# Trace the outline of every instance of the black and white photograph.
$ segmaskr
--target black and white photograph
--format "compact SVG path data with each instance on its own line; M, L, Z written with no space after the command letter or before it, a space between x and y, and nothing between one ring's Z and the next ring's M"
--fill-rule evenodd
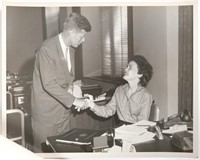
M168 3L151 1L147 3L138 1L126 3L74 3L60 1L47 3L9 2L3 1L2 27L2 54L1 61L2 65L1 112L1 144L6 143L23 157L31 157L41 159L67 159L75 156L90 159L94 156L105 157L165 157L198 158L198 140L199 121L198 112L197 49L197 0L179 1Z

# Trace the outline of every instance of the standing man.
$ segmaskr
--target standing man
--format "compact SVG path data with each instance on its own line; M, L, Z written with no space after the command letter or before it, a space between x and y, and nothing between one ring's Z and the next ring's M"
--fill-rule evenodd
M74 77L73 61L71 59L73 53L74 55L74 48L78 47L82 43L85 41L86 33L91 31L91 26L88 20L83 16L76 13L71 13L69 17L65 20L63 32L54 37L50 38L43 42L43 43L37 51L36 56L33 75L33 86L31 98L32 108L32 124L33 130L34 146L33 148L34 152L41 152L41 143L46 141L46 137L61 134L69 130L70 128L69 120L70 118L70 107L73 105L80 107L85 105L85 101L81 99L75 98L71 93L71 87L73 83Z

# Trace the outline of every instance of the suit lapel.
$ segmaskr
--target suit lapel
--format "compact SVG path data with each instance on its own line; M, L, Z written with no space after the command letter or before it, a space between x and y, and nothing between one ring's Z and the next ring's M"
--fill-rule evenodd
M69 72L68 67L67 61L65 60L63 51L62 50L61 46L58 35L57 37L58 51L61 62L62 67L63 66L65 73L66 76L69 76L69 73L72 77L74 75L73 72L73 67L72 67L71 71L72 70L71 72ZM70 54L71 62L73 62L72 58L72 54L73 50L70 46Z
M65 75L68 76L69 74L69 73L67 65L67 61L66 63L63 52L61 46L58 35L57 37L58 51L58 55L60 59L61 65L64 70Z

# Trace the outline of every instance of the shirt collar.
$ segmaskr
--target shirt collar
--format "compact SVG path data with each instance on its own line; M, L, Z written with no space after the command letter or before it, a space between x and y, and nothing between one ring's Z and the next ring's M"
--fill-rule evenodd
M130 84L126 83L126 84L122 86L124 87L122 87L125 93L126 92L128 91L128 85ZM137 92L141 91L144 87L140 85L139 85L137 89L136 88L136 92Z

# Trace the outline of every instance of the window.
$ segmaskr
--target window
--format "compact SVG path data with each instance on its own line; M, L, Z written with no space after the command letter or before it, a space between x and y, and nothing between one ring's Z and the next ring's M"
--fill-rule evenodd
M127 7L102 7L101 17L102 23L101 21L102 27L102 74L103 76L122 77L124 68L126 68L128 61L128 26Z

